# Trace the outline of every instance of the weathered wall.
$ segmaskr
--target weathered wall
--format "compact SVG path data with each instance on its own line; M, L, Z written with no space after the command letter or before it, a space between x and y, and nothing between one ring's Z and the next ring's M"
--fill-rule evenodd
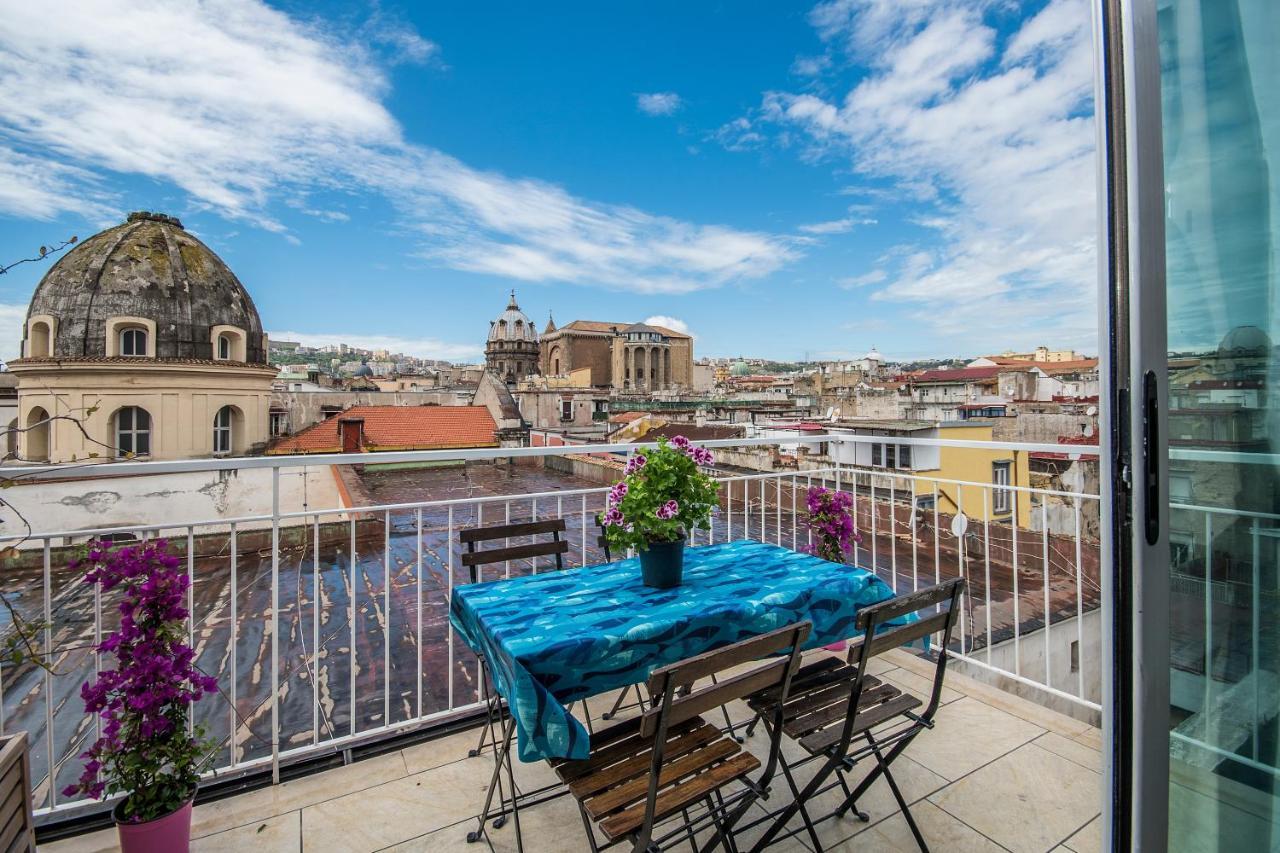
M118 362L13 362L10 369L18 376L19 422L24 425L39 421L39 413L73 416L75 420L59 420L48 423L49 461L62 462L115 456L115 413L123 406L139 406L151 416L151 459L186 459L213 455L213 420L222 406L233 406L233 451L240 454L266 442L273 370L258 366L209 363L180 363L140 360L134 364ZM33 432L21 436L18 449L22 458L35 460Z
M1060 436L1077 436L1082 434L1086 425L1093 427L1096 435L1097 421L1096 416L1058 413L1041 413L1024 411L1020 407L1016 417L993 418L995 440L1009 442L1056 443Z
M271 513L271 473L269 469L243 469L223 472L198 472L124 477L108 476L58 481L28 482L6 489L5 499L40 532L73 531L136 525L166 525L170 534L186 533L173 529L191 523L215 519L262 515ZM283 470L280 479L280 510L287 513L311 509L344 508L332 466L320 464ZM13 508L0 506L0 525L6 533L24 529ZM270 527L269 520L242 524L246 530Z

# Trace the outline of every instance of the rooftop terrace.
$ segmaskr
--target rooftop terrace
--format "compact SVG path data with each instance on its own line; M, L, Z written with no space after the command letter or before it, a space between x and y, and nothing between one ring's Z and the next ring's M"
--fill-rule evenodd
M894 768L921 829L934 849L956 851L1070 851L1084 853L1101 850L1101 734L1096 728L953 672L947 674L936 730L923 734ZM466 757L477 736L472 728L275 786L267 786L196 807L193 821L194 851L253 850L257 853L297 853L301 851L416 851L476 853L490 848L483 842L466 844L492 768L492 755ZM883 781L878 781L860 804L871 816L866 825L851 817L819 823L819 836L827 850L916 851L916 846ZM527 851L566 853L588 850L575 804L564 797L520 811ZM875 672L905 690L920 693L933 665L903 650L887 654ZM92 853L117 849L114 828L41 846L47 853ZM524 788L539 787L555 779L546 764L516 764L517 784ZM514 834L509 826L489 833L493 851L515 851ZM779 851L810 851L807 840L796 836L770 848ZM780 778L766 807L776 809L790 795ZM590 700L593 717L609 710L613 695ZM747 743L762 752L768 743L760 730ZM735 723L750 715L744 704L730 707ZM765 815L760 804L744 822Z

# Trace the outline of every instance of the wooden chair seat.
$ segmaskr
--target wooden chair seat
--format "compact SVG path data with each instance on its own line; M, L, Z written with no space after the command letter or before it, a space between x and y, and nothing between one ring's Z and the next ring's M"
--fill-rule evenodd
M588 759L577 761L554 762L556 773L610 841L634 834L644 821L655 742L640 733L641 721L637 716L593 735ZM697 716L670 727L666 736L654 822L659 822L707 797L710 793L760 768L760 760L715 726Z

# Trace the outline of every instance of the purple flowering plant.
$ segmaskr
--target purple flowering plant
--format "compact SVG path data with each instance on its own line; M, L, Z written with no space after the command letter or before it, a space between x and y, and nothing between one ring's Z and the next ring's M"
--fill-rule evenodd
M694 529L709 530L712 511L718 504L719 486L705 470L715 462L711 451L695 446L684 436L676 436L669 441L665 437L658 439L658 447L646 452L638 452L629 459L624 470L624 479L616 483L608 494L606 511L599 516L611 546L620 550L630 547L642 551L647 549L650 543L678 541Z
M187 732L192 703L217 690L216 679L201 673L195 666L195 653L186 640L188 578L163 539L150 543L113 550L107 542L93 542L75 566L87 568L83 582L96 585L104 592L118 590L120 625L97 646L97 651L114 658L115 668L104 668L93 682L81 686L86 712L101 717L101 736L81 756L85 763L80 780L62 791L69 797L80 793L96 799L120 793L127 794L122 807L124 821L139 823L159 818L180 808L194 794L200 773L211 758L212 745L198 726Z
M812 534L812 542L804 549L809 553L829 561L843 563L855 544L862 541L861 535L856 531L852 511L853 501L850 494L821 487L810 487L806 496L807 524Z

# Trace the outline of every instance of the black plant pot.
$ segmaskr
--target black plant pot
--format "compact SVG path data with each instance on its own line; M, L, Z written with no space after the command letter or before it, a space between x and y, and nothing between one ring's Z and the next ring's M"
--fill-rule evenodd
M683 560L685 540L681 538L670 542L650 542L647 549L639 553L643 583L647 586L659 589L666 589L678 586L682 583Z

